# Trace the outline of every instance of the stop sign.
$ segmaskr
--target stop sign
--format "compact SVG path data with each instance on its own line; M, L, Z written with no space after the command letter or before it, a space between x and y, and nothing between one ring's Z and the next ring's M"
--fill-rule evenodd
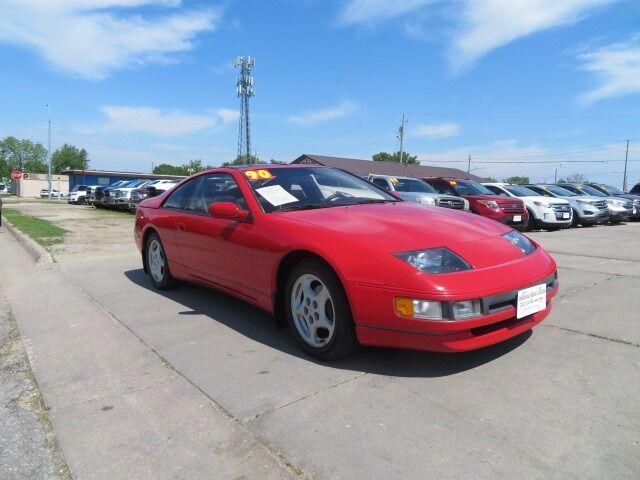
M11 173L11 178L14 180L18 180L22 178L22 172L18 170L13 170Z

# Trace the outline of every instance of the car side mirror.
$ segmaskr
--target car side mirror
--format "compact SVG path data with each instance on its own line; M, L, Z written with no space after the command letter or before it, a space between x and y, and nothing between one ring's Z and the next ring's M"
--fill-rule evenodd
M147 189L147 195L149 198L157 196L161 193L156 187L150 186Z
M214 202L209 207L209 212L212 218L225 219L229 220L242 221L246 220L249 215L248 211L240 209L237 204L230 202Z

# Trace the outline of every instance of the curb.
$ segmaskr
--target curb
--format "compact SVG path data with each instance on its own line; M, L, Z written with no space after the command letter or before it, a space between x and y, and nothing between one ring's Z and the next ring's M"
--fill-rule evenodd
M32 239L12 225L4 216L2 219L2 224L26 250L29 255L33 258L36 263L41 264L50 264L54 263L54 260L50 252L49 252Z

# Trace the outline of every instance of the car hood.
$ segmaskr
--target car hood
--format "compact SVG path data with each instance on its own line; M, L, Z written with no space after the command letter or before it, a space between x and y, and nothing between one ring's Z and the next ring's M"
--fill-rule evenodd
M553 205L554 204L559 204L566 205L570 202L562 198L549 197L535 196L527 196L523 197L517 197L524 201L528 201L532 202L537 200L538 202L543 201Z
M337 238L347 236L348 232L357 232L350 235L347 241L362 244L363 248L383 253L390 253L445 246L452 249L477 266L482 266L485 262L482 258L487 253L484 248L504 250L499 256L501 262L522 257L521 252L506 241L496 242L496 238L512 229L497 222L466 212L436 207L429 207L409 202L396 202L392 203L335 207L312 210L281 212L271 214L288 220L309 224L335 233Z

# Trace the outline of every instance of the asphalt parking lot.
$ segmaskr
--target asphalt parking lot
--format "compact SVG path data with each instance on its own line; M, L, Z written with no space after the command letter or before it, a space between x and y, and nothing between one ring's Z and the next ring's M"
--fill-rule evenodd
M302 478L326 479L387 478L639 478L640 470L640 223L531 233L558 260L561 289L550 317L532 332L487 349L456 355L368 348L349 360L324 365L301 354L287 331L276 330L270 315L221 293L190 285L166 293L153 290L145 277L132 236L132 215L98 212L88 207L30 204L12 207L48 218L72 232L54 251L55 265L36 266L9 235L0 235L0 301L7 303L20 330L56 434L72 475L78 478ZM32 302L34 290L48 292L40 302Z

